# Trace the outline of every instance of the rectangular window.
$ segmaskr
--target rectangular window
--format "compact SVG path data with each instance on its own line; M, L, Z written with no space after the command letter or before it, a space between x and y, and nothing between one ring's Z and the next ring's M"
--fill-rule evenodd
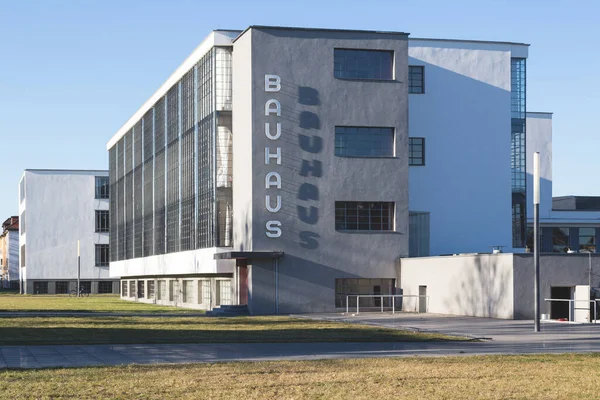
M217 305L231 305L231 280L217 280Z
M66 294L68 293L69 283L66 281L59 281L55 282L55 293L58 294Z
M21 235L23 235L26 231L25 232L25 227L26 211L23 211L19 219L20 236Z
M199 289L200 287L201 286L201 292L203 293L199 293L199 300L201 299L202 304L209 305L210 305L211 297L211 281L209 280L202 280L201 282L200 280L201 285L199 283Z
M113 292L113 282L111 281L99 281L98 284L98 293L101 294L112 294Z
M137 282L137 292L138 298L144 298L145 296L145 281L143 280L141 280Z
M175 285L173 280L170 280L169 283L169 301L172 302L174 301L175 297Z
M149 280L147 283L147 298L150 299L154 298L155 294L155 281L153 280Z
M23 176L23 178L20 182L20 186L19 184L20 190L19 189L20 194L20 202L22 202L25 198L25 179Z
M95 213L95 232L109 232L109 211L107 210L96 210Z
M191 280L184 280L183 283L183 302L186 303L191 303L193 299L193 281Z
M91 281L80 281L80 290L84 293L91 293Z
M23 244L20 248L20 265L21 267L25 267L25 244Z
M358 157L394 157L394 128L384 127L353 127L335 126L335 156Z
M134 280L130 280L132 281L129 281L129 297L135 297L136 295L136 285Z
M33 293L36 294L48 294L48 282L38 281L34 281L33 286Z
M424 94L424 66L409 66L409 94Z
M394 220L394 202L355 202L335 201L335 218L336 230L347 231L392 231L394 228L393 220Z
M596 228L591 228L583 227L579 229L579 250L586 250L595 253L596 251L596 243L595 245L596 237Z
M164 280L159 280L158 283L158 300L164 300L166 296L166 281Z
M96 244L95 247L95 265L98 266L108 266L109 264L109 245L107 244Z
M414 166L425 166L425 138L410 137L409 140L409 165Z
M553 252L558 253L566 253L569 248L569 228L560 228L556 227L552 229L552 236Z
M373 50L335 49L334 50L334 77L345 79L361 79L384 80L393 80L393 65L394 51Z
M107 176L96 176L95 179L95 198L98 199L108 199L109 197L109 177Z
M128 291L127 292L128 287L127 285L127 281L122 281L121 284L121 296L123 297L127 297Z

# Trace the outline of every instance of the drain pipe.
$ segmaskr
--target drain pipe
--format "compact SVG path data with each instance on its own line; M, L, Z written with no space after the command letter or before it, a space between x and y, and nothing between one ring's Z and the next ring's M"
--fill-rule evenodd
M279 315L279 266L278 259L276 256L275 261L275 311L276 315Z

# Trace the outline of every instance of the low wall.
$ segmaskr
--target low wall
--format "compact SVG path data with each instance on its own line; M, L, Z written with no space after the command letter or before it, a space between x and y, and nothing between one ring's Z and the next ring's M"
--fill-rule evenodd
M513 254L506 253L497 255L487 254L447 256L416 258L405 258L401 259L400 286L404 295L419 295L419 286L426 286L426 291L429 298L428 312L432 313L510 319L514 318L513 273ZM407 311L413 311L418 310L418 300L414 298L404 298L402 310Z

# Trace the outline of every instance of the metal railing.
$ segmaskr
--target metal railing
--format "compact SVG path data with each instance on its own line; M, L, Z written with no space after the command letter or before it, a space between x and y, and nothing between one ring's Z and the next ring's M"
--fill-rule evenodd
M360 314L359 313L360 298L377 298L381 299L380 303L382 314L384 311L384 305L383 298L392 298L392 314L396 313L395 312L395 298L426 298L426 308L425 312L428 312L429 308L429 296L425 295L346 295L346 313L349 313L349 298L353 297L352 298L356 297L356 314ZM418 302L415 302L415 312L418 312L417 309Z
M569 322L573 321L572 312L572 310L589 310L589 308L576 308L574 303L571 307L571 302L575 303L578 302L594 303L594 320L593 318L594 324L597 323L597 304L598 300L594 299L585 300L585 299L581 300L571 299L557 299L547 298L543 300L550 302L555 301L563 301L569 302Z

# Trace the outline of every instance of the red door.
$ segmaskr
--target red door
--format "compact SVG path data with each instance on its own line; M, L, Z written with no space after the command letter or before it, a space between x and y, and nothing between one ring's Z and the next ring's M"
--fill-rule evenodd
M238 259L237 262L238 278L239 305L248 305L248 273L247 260Z

